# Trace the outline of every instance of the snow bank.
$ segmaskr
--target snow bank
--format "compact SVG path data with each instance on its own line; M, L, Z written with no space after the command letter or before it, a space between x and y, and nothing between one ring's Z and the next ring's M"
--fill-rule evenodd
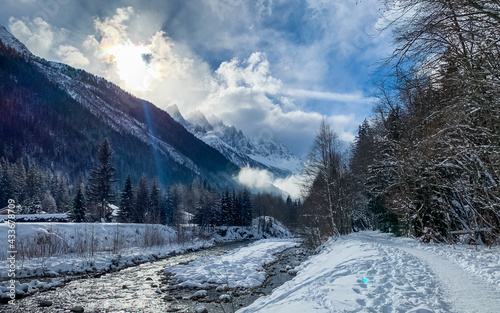
M294 238L293 234L283 224L272 217L267 216L263 216L253 220L251 227L233 226L226 227L228 226L217 227L213 233L209 233L208 235L218 242L231 241L246 239L255 239L278 238Z
M173 254L196 250L213 245L218 242L251 239L270 238L273 234L291 238L290 232L280 223L270 218L266 218L268 227L266 232L260 231L254 227L220 227L211 232L202 231L195 226L174 227L159 225L107 223L22 223L16 224L16 279L30 277L72 275L85 273L114 271L130 266L166 257ZM8 256L8 224L2 223L0 229L0 260L6 260ZM21 295L30 294L44 288L44 283L33 280L31 284L16 285L16 294ZM0 262L0 278L7 278L9 262ZM2 282L0 286L0 298L6 298L6 290L10 287L8 282ZM53 283L48 283L47 288L61 282L57 280Z
M62 213L58 214L20 214L16 215L16 222L67 222L68 220L68 215L65 213ZM0 215L0 223L6 223L8 219L8 215Z
M406 240L408 245L425 251L433 254L442 256L446 258L459 266L464 270L472 274L479 276L488 281L496 287L496 289L500 291L500 247L497 246L490 248L483 246L463 245L459 244L455 245L437 244L425 244L413 241L414 240Z
M297 241L292 239L267 239L260 240L248 246L230 252L222 256L202 258L196 260L186 265L179 265L165 269L165 273L170 273L173 279L178 280L177 286L184 287L208 288L220 285L224 285L232 288L239 287L248 288L260 286L266 278L266 273L263 266L276 261L276 254L288 248L298 245Z
M360 232L328 241L317 255L295 268L297 275L290 281L273 291L271 295L258 299L252 305L237 312L241 313L260 312L284 313L297 312L406 312L418 313L471 312L497 312L500 305L500 292L493 286L499 282L494 280L500 270L499 249L489 252L485 250L477 251L464 247L433 246L420 244L410 239L392 238L388 235L375 232Z
M291 237L290 232L280 223L271 218L267 218L269 227L265 233L253 227L220 227L210 232L201 232L199 228L194 226L182 227L173 227L161 225L106 223L22 223L16 224L17 278L23 277L65 274L75 274L96 271L112 270L139 263L161 258L173 253L181 253L188 250L194 250L213 245L218 242L251 239L269 238L275 235L286 237ZM0 237L6 240L0 240L0 260L6 260L8 255L7 224L0 224ZM0 262L0 277L7 277L8 267L8 262Z

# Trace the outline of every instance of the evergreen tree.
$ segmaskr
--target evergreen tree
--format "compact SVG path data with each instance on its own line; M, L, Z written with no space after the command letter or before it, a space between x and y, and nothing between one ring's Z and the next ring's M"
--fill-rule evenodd
M236 226L242 226L242 204L241 193L237 192L235 191L237 190L233 190L232 195L232 202L231 200L232 207L230 213L231 211L231 224L229 225Z
M158 181L157 179L154 179L152 184L151 191L149 198L150 200L150 206L149 210L150 214L150 219L149 223L160 224L165 224L165 217L163 213L162 206L161 196L161 192Z
M0 160L0 200L2 204L7 204L9 199L13 199L14 195L13 192L12 183L8 174L9 168L9 161L2 157ZM14 200L18 201L18 200L14 198Z
M253 208L251 200L249 191L245 188L243 191L241 203L241 225L244 226L250 226L252 222L253 210Z
M29 168L27 173L26 186L26 208L25 212L31 214L39 213L42 209L41 204L43 184L43 178L41 170L35 165L34 165Z
M150 201L149 195L148 180L144 175L140 180L136 188L135 195L135 209L137 213L135 217L135 221L133 222L140 223L151 222Z
M121 196L120 209L118 217L118 221L122 223L126 223L135 222L136 218L134 214L135 214L134 205L134 199L132 183L130 175L128 173Z
M11 164L11 178L13 190L13 195L14 199L16 199L18 203L23 203L26 196L25 191L27 186L26 178L27 180L27 174L23 163L21 159L18 159L15 164Z
M233 223L232 218L232 202L228 187L225 191L221 194L220 203L220 212L221 214L220 219L218 225L223 225L228 226L232 224Z
M97 155L99 163L90 173L90 177L89 196L92 202L98 205L98 216L99 220L106 218L112 212L107 212L107 204L112 202L115 196L112 191L112 185L116 180L113 179L115 169L111 161L113 155L113 151L107 137L101 144L98 150L98 155Z
M178 191L176 187L175 186L171 186L167 191L167 193L165 199L165 203L164 205L166 221L168 225L174 225L178 222L177 217L179 208L180 196Z
M84 195L83 190L82 184L79 184L76 191L76 195L73 202L73 207L70 213L70 220L77 223L83 222L85 220L86 210L86 203Z
M287 196L285 207L286 205L286 219L285 219L287 226L291 228L295 228L297 223L297 202L295 202L291 199L290 195Z

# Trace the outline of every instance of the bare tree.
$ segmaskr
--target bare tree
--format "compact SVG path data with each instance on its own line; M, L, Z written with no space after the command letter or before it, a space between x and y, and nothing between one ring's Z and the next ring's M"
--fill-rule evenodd
M306 210L303 214L302 217L310 221L311 226L317 229L320 237L350 233L352 227L350 217L350 213L352 208L349 202L349 194L350 175L340 142L337 136L331 129L324 118L316 137L309 154L307 163L304 169L305 183L307 198L304 204Z

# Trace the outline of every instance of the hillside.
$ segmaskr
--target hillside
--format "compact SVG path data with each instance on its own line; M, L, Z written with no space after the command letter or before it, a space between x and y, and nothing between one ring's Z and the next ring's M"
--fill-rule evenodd
M123 180L129 171L134 179L138 179L143 173L150 177L158 176L161 183L190 182L196 176L223 184L231 183L231 178L239 168L220 153L200 140L171 118L169 114L149 102L137 98L104 79L60 63L50 62L35 56L3 27L0 27L0 135L0 157L5 157L12 161L22 157L28 163L51 169L56 172L68 173L73 179L85 174L96 163L95 156L99 143L107 137L115 150L114 161L117 168L117 178Z

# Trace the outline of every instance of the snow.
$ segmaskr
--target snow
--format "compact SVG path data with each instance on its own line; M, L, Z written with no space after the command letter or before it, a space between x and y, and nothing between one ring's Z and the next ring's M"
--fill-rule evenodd
M199 111L192 112L185 120L176 105L172 105L165 110L179 123L198 138L204 142L217 150L234 163L241 167L250 166L264 169L268 169L279 176L284 177L299 171L301 167L301 161L281 143L278 139L264 131L260 137L250 138L246 136L240 131L233 126L227 126L221 120L214 116L210 117L210 122L205 115Z
M61 220L67 220L69 216L65 213L59 213L57 214L17 214L16 217L16 222L20 222L20 221L24 222L29 221L40 221ZM0 215L0 223L4 223L9 219L7 215Z
M410 312L414 313L447 312L465 313L470 312L498 312L500 305L500 289L498 285L498 279L500 251L498 247L492 250L482 247L475 250L467 246L424 245L410 239L394 238L378 232L361 232L331 240L324 245L319 253L296 268L298 274L290 281L273 291L271 295L259 299L251 305L238 311L239 313L262 312L284 313L299 312Z
M263 266L276 261L276 254L288 248L299 245L297 241L292 239L267 239L260 240L248 246L230 252L222 256L214 257L208 257L195 260L186 265L179 265L166 268L164 273L171 273L173 279L177 279L179 282L178 286L185 287L191 287L206 288L217 285L226 285L231 288L239 287L248 288L260 286L266 278L266 273Z
M25 45L23 44L9 32L7 31L5 27L0 25L0 41L6 46L12 48L22 54L29 55L31 55L31 52L27 49Z
M195 308L195 312L198 313L202 313L207 312L207 310L205 306L198 306Z
M93 272L104 272L117 270L130 266L166 257L172 254L195 250L211 246L218 242L265 238L277 235L291 238L290 232L279 222L273 221L268 233L258 232L256 221L252 227L220 227L215 229L215 233L208 233L203 237L212 239L201 240L194 238L179 243L175 228L162 225L107 223L17 223L16 228L16 279L42 276L55 277ZM0 240L0 278L7 279L9 266L9 262L4 262L8 256L8 240ZM27 285L16 286L16 294L32 293L53 285L39 282L32 288ZM8 298L9 281L0 283L0 298ZM0 238L6 238L9 229L6 223L0 223ZM198 233L199 229L191 226L184 228L185 236L189 237L191 231ZM147 247L146 243L156 238L158 245ZM62 282L57 279L50 283L58 285ZM41 253L52 249L51 255ZM39 254L35 256L28 256L29 252ZM95 245L95 249L90 250L91 242ZM22 250L28 251L23 257ZM268 224L272 218L266 217ZM40 242L46 243L41 246Z

